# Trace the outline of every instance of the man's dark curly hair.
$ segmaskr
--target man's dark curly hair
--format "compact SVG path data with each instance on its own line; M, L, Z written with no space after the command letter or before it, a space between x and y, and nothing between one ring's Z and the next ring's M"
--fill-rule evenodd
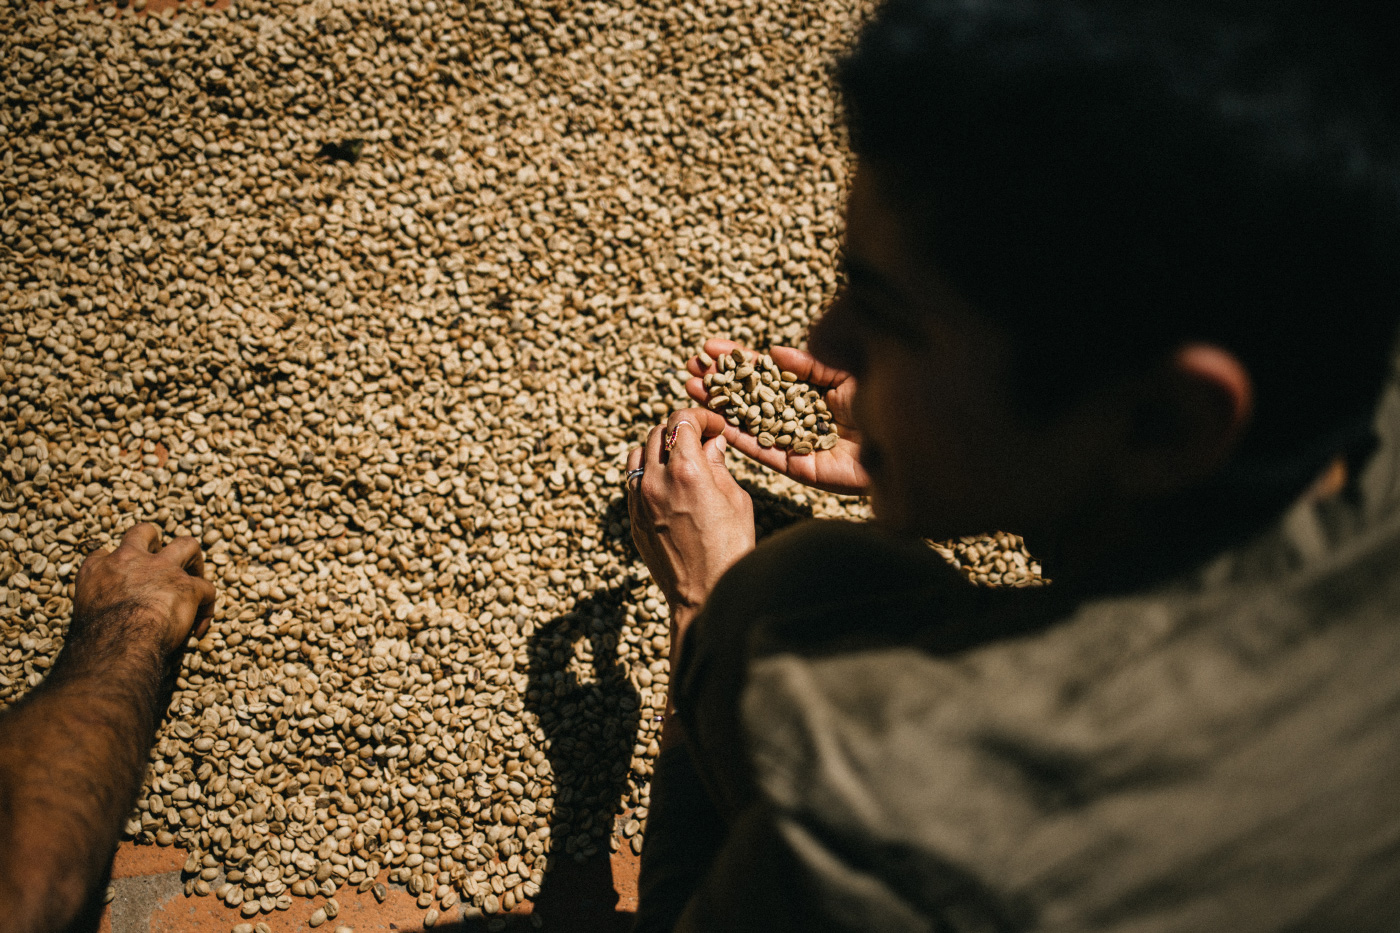
M1211 341L1235 353L1256 383L1256 411L1240 455L1305 478L1365 432L1388 367L1400 306L1400 176L1397 166L1397 76L1385 7L1353 1L1245 0L892 0L881 6L838 71L853 149L899 204L904 225L969 303L1010 332L1021 349L1024 396L1053 406L1083 388L1090 373L1119 372L1149 364L1189 340Z

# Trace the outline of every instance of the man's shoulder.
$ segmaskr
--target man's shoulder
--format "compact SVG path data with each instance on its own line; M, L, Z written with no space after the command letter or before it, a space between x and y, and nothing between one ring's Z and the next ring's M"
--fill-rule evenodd
M828 520L812 520L798 523L768 538L735 566L730 576L740 580L763 578L769 586L788 580L792 586L826 592L833 586L857 586L880 582L887 586L908 587L910 573L929 575L938 573L947 566L922 539L892 535L875 523Z
M763 655L786 652L819 655L901 645L932 654L946 654L1038 627L1057 612L1051 590L975 587L922 539L892 535L873 523L813 521L802 523L768 539L731 569L716 587L706 607L702 624L707 640L720 640L733 647L742 644L751 660Z
M1400 748L1393 740L1400 702L1400 605L1400 535L1382 534L1362 547L1272 578L1122 595L1085 603L1028 635L959 652L925 651L917 642L826 653L752 653L740 714L757 789L783 819L799 822L838 851L841 863L872 874L917 905L946 862L996 880L1000 896L1084 920L1101 898L1134 916L1136 891L1173 884L1202 893L1169 906L1184 922L1203 902L1214 912L1233 902L1301 911L1303 902L1275 905L1255 874L1266 861L1296 891L1313 882L1334 893L1377 876L1393 881L1394 865L1379 870L1369 854L1400 825L1400 799L1391 776L1400 764Z
M864 628L892 611L902 615L919 603L916 594L943 593L950 600L969 588L963 579L922 540L892 536L873 524L836 521L805 521L769 538L737 564L718 583L706 608L706 622L712 626L750 629L758 622L801 618L808 629L830 618L843 628Z

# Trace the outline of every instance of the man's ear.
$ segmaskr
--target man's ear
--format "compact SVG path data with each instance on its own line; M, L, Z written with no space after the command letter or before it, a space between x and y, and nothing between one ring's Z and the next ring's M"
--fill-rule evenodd
M1155 368L1143 374L1132 383L1126 449L1120 477L1124 492L1136 496L1158 496L1199 483L1220 470L1235 452L1250 421L1253 409L1253 384L1246 368L1232 353L1211 344L1184 344Z

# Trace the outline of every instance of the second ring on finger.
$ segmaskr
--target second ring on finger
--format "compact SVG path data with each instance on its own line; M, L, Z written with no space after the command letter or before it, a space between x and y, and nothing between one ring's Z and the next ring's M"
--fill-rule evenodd
M628 493L637 487L644 470L645 450L644 446L631 449L625 463L626 468L622 482Z

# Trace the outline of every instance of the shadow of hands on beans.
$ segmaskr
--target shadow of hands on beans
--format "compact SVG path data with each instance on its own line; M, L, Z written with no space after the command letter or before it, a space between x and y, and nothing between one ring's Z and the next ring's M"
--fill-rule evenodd
M529 642L530 665L525 707L534 713L546 740L546 751L553 777L553 808L550 815L551 853L539 894L534 899L534 911L545 921L567 922L571 929L611 929L617 902L609 860L609 840L625 794L638 731L640 700L618 651L627 617L627 601L633 580L578 600L572 609L538 629Z
M607 844L622 808L640 722L640 700L624 660L629 611L646 579L631 538L626 495L618 494L599 517L595 546L641 574L579 599L572 608L536 630L530 641L526 708L535 714L545 739L554 792L550 814L551 852L540 891L533 901L533 912L547 924L584 933L629 929L632 915L619 911ZM759 537L811 516L811 510L741 479L753 502ZM667 656L666 646L648 642L638 648L643 665ZM484 917L453 925L450 930L487 930ZM507 929L525 929L525 917L509 917Z

